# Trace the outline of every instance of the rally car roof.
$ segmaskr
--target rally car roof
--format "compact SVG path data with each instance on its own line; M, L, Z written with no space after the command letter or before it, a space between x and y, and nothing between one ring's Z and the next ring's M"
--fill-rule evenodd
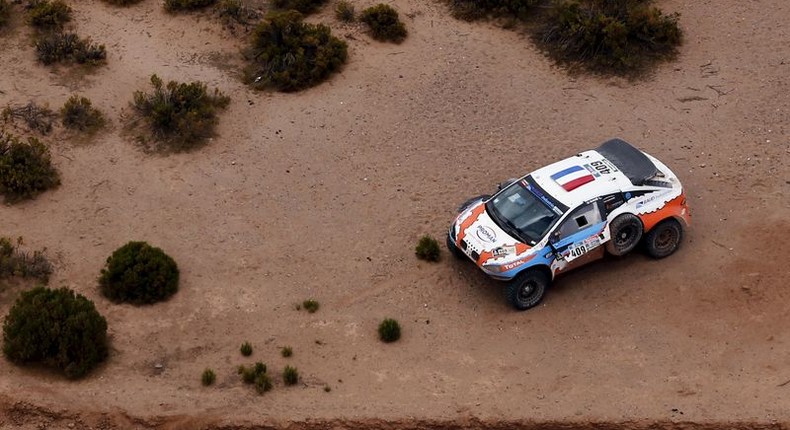
M613 139L606 142L595 150L586 151L536 170L530 176L548 194L567 207L574 208L584 202L593 198L630 189L637 185L642 185L646 179L654 177L659 170L644 153L622 140Z

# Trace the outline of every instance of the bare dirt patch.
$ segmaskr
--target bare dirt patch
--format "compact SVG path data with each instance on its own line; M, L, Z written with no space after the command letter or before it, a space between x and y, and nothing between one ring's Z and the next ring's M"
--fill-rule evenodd
M526 36L487 24L454 21L440 2L396 1L410 34L400 46L374 42L356 25L335 22L330 4L309 21L329 23L349 44L349 61L343 72L322 85L298 94L258 93L245 87L223 59L246 45L205 14L167 15L155 0L120 9L100 2L72 2L77 32L107 45L107 65L86 75L37 65L27 29L19 22L0 36L0 106L35 102L59 107L74 91L86 96L114 122L124 123L134 91L145 86L152 72L166 80L203 81L231 96L232 102L220 119L217 137L197 151L163 157L143 153L118 127L80 146L48 137L63 185L28 202L0 208L0 235L23 236L31 248L48 248L57 266L49 285L68 286L94 300L108 322L112 348L108 362L78 383L0 361L0 428L98 428L529 428L530 421L551 428L703 428L725 422L727 427L780 428L790 422L787 262L790 209L790 84L787 79L790 62L790 5L785 0L696 2L658 1L664 11L679 11L687 40L676 62L664 64L651 77L638 81L569 75L541 55ZM694 224L678 254L659 262L637 255L591 266L560 279L540 307L525 313L514 313L504 301L499 285L446 255L438 264L417 261L412 250L423 233L442 238L456 206L468 197L492 191L497 182L598 144L611 136L625 137L669 164L687 185ZM128 240L144 240L162 248L177 261L183 275L179 292L169 301L146 308L112 304L100 296L96 279L107 255ZM237 352L246 339L257 345L251 359L265 361L273 370L296 364L303 382L258 396L237 378L236 365L251 363ZM377 341L376 325L387 316L402 322L403 338L389 346ZM0 289L0 315L5 315L21 284ZM307 297L320 300L321 309L312 315L293 308ZM214 387L201 387L199 375L208 366L218 373ZM293 346L293 358L279 356L283 345Z

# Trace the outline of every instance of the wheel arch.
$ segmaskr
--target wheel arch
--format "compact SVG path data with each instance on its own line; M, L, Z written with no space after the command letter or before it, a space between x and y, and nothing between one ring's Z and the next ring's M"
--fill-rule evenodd
M512 279L515 279L523 273L527 272L532 270L541 272L545 274L551 282L554 278L554 273L551 269L549 265L541 262L537 264L528 266L520 270L516 274Z

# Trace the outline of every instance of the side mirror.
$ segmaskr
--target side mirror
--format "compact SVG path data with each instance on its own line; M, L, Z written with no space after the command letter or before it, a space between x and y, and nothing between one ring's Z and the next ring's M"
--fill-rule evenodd
M502 182L497 185L498 191L503 189L507 187L512 184L518 180L517 178L511 178L507 180L503 182Z
M560 234L559 230L554 230L556 231L552 232L549 238L549 242L552 244L554 244L560 241Z

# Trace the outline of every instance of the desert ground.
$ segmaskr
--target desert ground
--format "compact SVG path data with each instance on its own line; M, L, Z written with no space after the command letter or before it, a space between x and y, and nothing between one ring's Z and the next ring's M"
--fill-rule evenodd
M349 45L349 62L341 73L313 89L291 94L252 91L238 79L245 32L230 33L211 13L166 14L155 0L120 9L95 0L72 1L77 32L107 46L108 64L92 71L39 65L30 42L30 31L19 16L2 37L0 52L0 105L34 102L59 107L73 93L86 95L113 120L109 130L87 140L59 131L47 136L63 185L28 202L0 206L0 235L23 238L30 249L45 248L56 269L49 286L67 286L92 299L108 321L112 349L108 362L76 382L43 369L22 368L0 359L0 427L5 428L504 428L788 428L790 421L790 83L790 6L786 0L657 1L662 10L679 13L685 39L677 57L637 80L572 73L550 61L522 32L483 22L469 23L453 19L440 1L394 0L411 34L401 45L374 42L360 25L339 23L332 14L333 2L308 21L328 23ZM413 246L424 233L442 239L460 201L494 190L498 182L592 147L613 136L625 138L670 165L685 184L694 221L678 253L657 262L640 253L600 262L559 278L539 308L517 313L504 300L501 285L445 252L438 264L416 260ZM167 80L203 81L233 98L212 141L195 151L164 156L143 152L124 131L134 90L146 89L152 72ZM144 240L162 248L180 264L180 291L167 302L145 307L113 304L99 294L96 279L108 255L129 240ZM277 370L289 362L300 369L302 383L260 395L240 381L235 367L260 360ZM400 320L404 336L393 345L379 342L375 327L385 316ZM27 283L13 283L0 288L0 315L4 315ZM209 366L217 371L217 385L201 387L199 374ZM307 297L321 302L317 313L294 310ZM256 347L251 358L242 357L237 349L246 339ZM278 350L291 345L295 355L285 360Z

